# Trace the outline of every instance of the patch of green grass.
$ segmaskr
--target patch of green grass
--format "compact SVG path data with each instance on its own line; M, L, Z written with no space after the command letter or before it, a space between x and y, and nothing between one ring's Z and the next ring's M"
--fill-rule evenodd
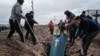
M0 35L8 35L10 30L4 30L0 32ZM25 28L23 31L24 32L26 32ZM18 33L16 32L15 30L14 34Z
M10 32L6 30L5 31L1 31L0 34L1 35L6 35Z

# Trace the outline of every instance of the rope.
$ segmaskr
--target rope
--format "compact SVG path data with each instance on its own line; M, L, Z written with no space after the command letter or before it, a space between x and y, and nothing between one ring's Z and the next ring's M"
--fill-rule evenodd
M45 51L40 43L42 41L37 40L39 39L37 37L36 39L39 44L39 45L43 51L45 55L46 56L47 56L46 52ZM28 21L27 20L26 18L25 20L28 24L29 28L31 29L32 33L34 33Z

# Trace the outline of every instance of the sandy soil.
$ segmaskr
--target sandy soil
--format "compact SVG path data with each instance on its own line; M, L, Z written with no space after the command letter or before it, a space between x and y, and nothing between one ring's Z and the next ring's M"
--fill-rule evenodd
M37 26L36 28L35 26L34 32L37 39L39 39L39 40L36 45L33 45L32 43L31 36L29 36L29 38L25 41L27 42L23 43L20 41L20 38L18 34L14 34L12 38L11 39L7 39L6 36L8 35L2 35L4 34L0 35L0 56L45 56L45 55L39 44L39 42L47 54L48 54L49 49L48 51L51 41L52 37L49 33L48 29L46 27L42 26ZM92 56L90 55L96 56L100 56L100 32L99 34L93 41L93 42L90 47L88 53L90 54L87 56ZM79 47L77 44L75 45L71 47L70 48L68 44L66 50L66 55L69 54L69 56L78 56L79 54L75 52L79 49Z

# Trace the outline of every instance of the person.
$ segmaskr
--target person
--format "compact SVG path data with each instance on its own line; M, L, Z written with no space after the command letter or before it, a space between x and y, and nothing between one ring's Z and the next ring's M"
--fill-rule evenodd
M82 14L80 16L83 18L91 19L92 21L92 17L90 15L86 15L86 11L82 11Z
M80 16L80 17L84 18L88 17L86 15L86 11L82 11L81 15Z
M53 35L54 27L54 23L52 21L51 19L48 25L51 35Z
M68 23L72 23L72 22L75 17L75 15L71 12L68 10L67 9L64 13L66 16L67 21L68 19Z
M68 24L68 20L66 18L64 22L65 26L69 25Z
M0 26L0 33L2 29L2 26Z
M80 17L82 16L78 16L75 18L75 22L78 26L79 27L78 32L77 32L75 37L76 37L75 41L83 39L82 40L82 48L83 50L80 54L80 56L87 56L87 52L90 45L92 41L99 32L99 25L95 22L89 19L83 18ZM82 54L82 52L83 52L83 53Z
M32 32L33 30L34 24L38 24L33 18L34 12L32 11L28 12L30 13L26 13L26 15L25 15L28 22L25 22L24 26L27 31L26 34L25 39L27 39L29 34L29 32L32 36L33 43L35 46L36 42L36 41L34 33ZM29 23L29 24L28 25L28 23Z
M87 19L88 18L92 20L94 19L89 15L87 15Z
M70 40L69 38L69 44L70 42L72 46L73 45L75 37L74 39L75 35L75 32L76 34L77 27L74 23L74 21L75 15L71 12L67 10L63 13L66 15L66 19L68 20L67 31L68 33L69 31L69 36Z
M25 41L24 36L22 31L21 24L20 25L21 18L25 18L24 19L26 18L22 15L22 6L21 8L22 4L23 6L24 0L17 0L17 3L13 6L11 14L9 21L10 25L10 31L7 37L7 38L11 38L13 34L15 31L16 30L20 36L22 42L24 43Z
M61 19L60 22L58 24L58 28L60 29L60 33L64 32L65 28L65 25L63 21Z

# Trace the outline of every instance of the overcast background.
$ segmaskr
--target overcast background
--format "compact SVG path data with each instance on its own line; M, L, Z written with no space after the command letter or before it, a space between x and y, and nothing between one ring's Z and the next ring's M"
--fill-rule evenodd
M100 7L100 0L33 0L34 2L34 7L35 15L35 19L38 23L39 21L39 24L48 24L49 21L54 19L54 16L56 20L55 21L57 24L59 20L62 19L64 20L65 18L64 12L65 10L69 10L73 12L74 13L76 14L74 15L80 15L83 10L94 9L98 9L99 11ZM16 0L1 0L0 3L0 24L8 24L8 22L11 12L12 7L16 2ZM25 1L22 7L23 9L24 14L30 11L31 9L32 11L31 4L31 0L25 0ZM24 21L23 19L21 23L22 23L23 25ZM99 20L100 22L100 19Z

